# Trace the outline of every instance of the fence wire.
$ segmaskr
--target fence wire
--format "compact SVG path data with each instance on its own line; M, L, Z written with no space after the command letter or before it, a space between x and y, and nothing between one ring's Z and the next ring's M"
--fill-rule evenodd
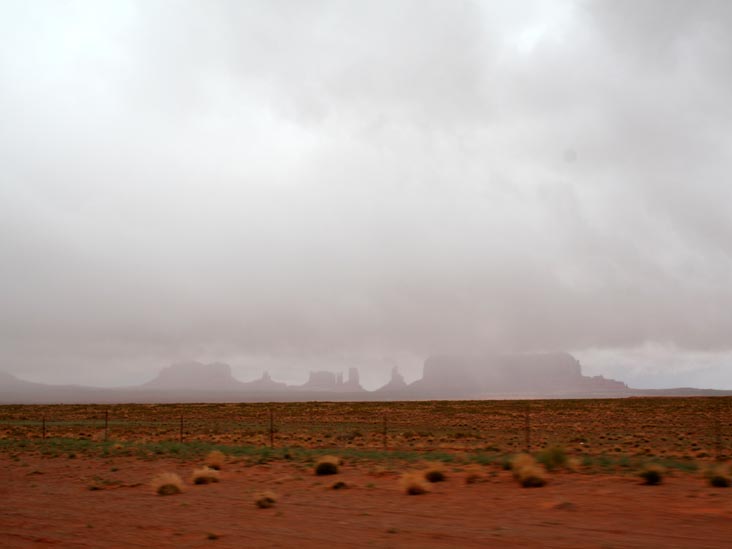
M601 454L665 456L699 459L715 457L723 460L730 455L730 434L732 430L732 397L697 398L646 398L583 400L360 402L251 403L219 404L34 405L0 406L0 438L21 440L61 438L138 442L171 441L185 442L202 441L216 444L336 449L349 448L430 451L496 452L537 451L550 446L560 446L576 454L596 455Z

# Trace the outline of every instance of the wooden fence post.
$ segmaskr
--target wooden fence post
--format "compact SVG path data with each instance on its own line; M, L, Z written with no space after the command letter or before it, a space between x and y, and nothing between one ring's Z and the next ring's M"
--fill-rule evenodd
M715 413L715 446L716 460L721 462L722 448L721 418L721 399L717 398L716 402Z
M386 413L383 417L383 428L382 432L383 442L383 449L386 450L387 448L387 433L388 425L387 421L387 417Z
M269 434L270 448L274 448L274 424L273 411L271 407L269 410Z
M42 437L45 441L46 437L46 417L44 414L42 417Z
M104 436L104 441L107 442L108 438L109 415L109 411L105 410L105 415Z
M531 430L530 407L530 401L527 400L526 404L525 413L525 431L526 451L529 455L531 452Z
M184 420L182 414L180 417L179 440L179 443L183 443L184 431Z

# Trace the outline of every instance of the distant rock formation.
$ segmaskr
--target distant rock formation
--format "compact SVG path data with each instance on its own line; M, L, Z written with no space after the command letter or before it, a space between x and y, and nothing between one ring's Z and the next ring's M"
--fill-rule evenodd
M352 366L349 370L348 379L343 383L343 388L348 391L364 391L360 383L360 378L358 369Z
M242 382L234 378L228 365L220 363L183 362L164 368L154 380L139 386L115 388L100 388L65 385L46 385L22 380L0 371L0 403L17 404L32 403L139 402L231 402L325 400L376 400L522 398L563 398L614 397L650 395L707 395L711 396L732 395L732 391L703 390L690 388L659 390L637 390L628 388L624 383L599 376L583 376L579 362L568 353L545 353L541 354L497 354L485 356L434 356L425 361L422 379L408 385L396 366L392 369L390 381L376 391L366 391L361 387L358 369L349 367L347 380L341 372L313 371L304 385L292 386L273 380L267 371L254 381Z
M327 371L310 371L308 381L299 388L306 389L304 390L323 391L334 390L338 385L339 378L336 373Z
M568 353L545 353L541 354L499 354L484 356L439 356L429 358L424 364L423 378L413 383L409 389L424 395L442 395L446 397L533 393L542 394L607 392L627 390L629 388L623 383L606 379L601 376L589 377L582 375L580 363Z
M349 376L345 381L342 373L336 373L328 371L311 371L307 382L297 388L304 390L317 391L354 392L363 390L360 384L358 369L353 367L349 369Z
M393 393L406 391L409 387L404 378L402 374L398 371L398 367L394 366L391 373L391 377L388 383L377 390L377 392L386 392Z
M287 384L283 382L275 382L266 370L259 379L253 381L241 383L243 385L249 390L254 391L278 391L287 389Z
M140 387L146 389L171 390L188 390L192 389L203 390L224 390L229 391L239 388L243 384L234 378L231 373L231 369L229 365L221 363L204 364L199 362L192 361L188 362L177 363L162 369L156 378Z

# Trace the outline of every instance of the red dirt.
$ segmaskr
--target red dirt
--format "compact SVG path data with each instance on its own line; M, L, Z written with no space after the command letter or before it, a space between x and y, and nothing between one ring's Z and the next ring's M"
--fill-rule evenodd
M431 494L409 497L400 490L397 472L375 474L373 464L346 465L338 476L316 477L309 466L288 461L252 466L242 460L226 463L219 484L190 486L189 475L200 463L166 459L147 461L130 458L48 458L22 454L19 461L0 455L0 545L8 548L54 545L62 547L299 547L578 547L621 548L644 547L729 547L732 541L732 489L711 489L699 474L676 473L658 487L642 486L635 477L600 474L554 473L546 488L521 489L506 471L485 467L486 481L465 485L466 471L450 471L446 482L433 485ZM163 471L177 472L187 483L184 494L165 497L154 495L148 483L155 474ZM253 505L256 493L269 489L280 496L275 507L261 510ZM337 480L344 480L350 487L336 491L328 488Z

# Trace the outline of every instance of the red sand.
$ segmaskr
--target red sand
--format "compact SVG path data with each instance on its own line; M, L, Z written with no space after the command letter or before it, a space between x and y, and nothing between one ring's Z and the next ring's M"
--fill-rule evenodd
M487 481L465 485L466 472L449 472L448 481L434 485L431 494L407 497L399 488L398 473L372 474L373 464L346 465L339 476L315 477L308 466L286 462L249 466L243 462L226 464L219 484L192 487L187 481L194 467L201 465L173 460L144 461L133 458L44 458L21 454L19 462L0 455L0 547L62 546L66 547L555 547L631 548L636 547L732 547L732 489L711 489L699 474L676 473L659 487L642 486L635 477L598 474L555 473L545 488L521 489L507 472L486 468ZM188 483L184 494L165 497L153 495L148 482L161 471L177 472ZM270 509L255 508L254 494L267 489L280 495L276 506ZM335 480L343 480L351 486L341 490L328 489Z

